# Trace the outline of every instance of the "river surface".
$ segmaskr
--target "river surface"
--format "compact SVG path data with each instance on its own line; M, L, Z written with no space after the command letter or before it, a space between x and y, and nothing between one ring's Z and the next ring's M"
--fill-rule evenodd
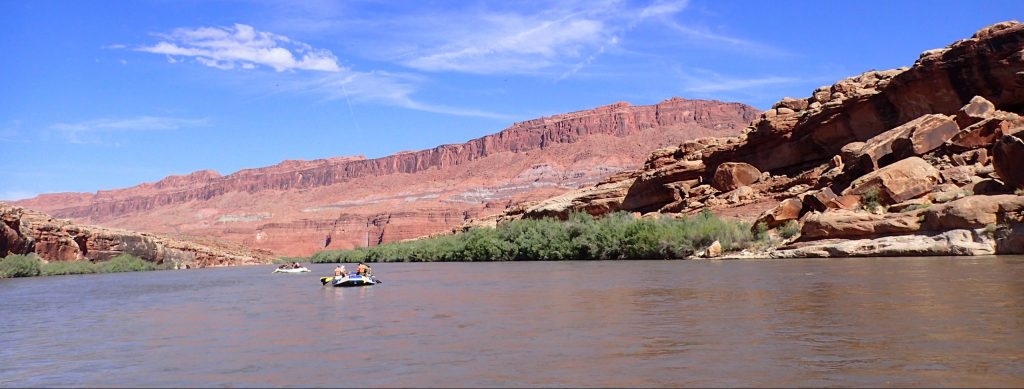
M255 386L408 387L600 387L763 386L780 387L865 386L1024 386L1024 257L969 258L807 259L767 261L647 261L373 264L381 285L358 288L321 287L318 277L329 274L334 265L312 265L313 273L271 274L273 266L262 266L0 280L0 386L250 387Z

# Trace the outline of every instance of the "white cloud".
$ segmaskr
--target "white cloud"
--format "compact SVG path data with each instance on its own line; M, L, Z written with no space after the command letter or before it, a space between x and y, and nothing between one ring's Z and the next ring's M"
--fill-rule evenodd
M307 44L292 40L287 37L269 32L259 31L249 25L237 24L231 27L220 27L178 28L167 34L155 34L163 40L154 45L135 48L139 51L167 55L169 62L175 63L176 57L193 57L198 62L207 66L225 70L237 68L252 69L259 65L269 66L279 72L292 69L332 72L342 71L337 59L329 50L314 48Z
M101 143L97 138L96 133L144 131L176 130L182 128L205 126L209 124L209 120L205 118L200 119L148 116L138 116L125 118L102 118L73 123L59 123L53 124L49 128L58 132L70 143Z

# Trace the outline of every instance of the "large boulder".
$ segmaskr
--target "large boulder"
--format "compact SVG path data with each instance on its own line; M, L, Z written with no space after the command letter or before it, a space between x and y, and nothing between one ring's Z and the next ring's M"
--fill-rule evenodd
M755 183L759 181L761 177L761 172L755 167L747 163L735 162L726 162L718 166L716 170L711 184L714 188L724 192L732 191L742 186L747 186Z
M876 171L867 174L853 181L848 189L843 191L843 195L863 195L876 189L880 196L880 200L886 204L893 204L902 202L930 192L941 179L941 174L937 169L919 157L911 157L899 161Z
M632 182L622 202L622 209L636 211L647 211L656 210L665 205L675 201L675 189L667 185L675 182L695 180L702 177L706 169L702 161L681 160L656 169L644 171Z
M923 228L934 231L939 231L955 229L978 229L1001 222L1000 215L1017 212L1024 210L1024 196L1008 195L976 195L969 196L925 209L922 214L924 218Z
M774 208L766 211L758 218L754 225L763 224L769 228L774 228L782 225L789 220L797 220L801 215L803 204L800 198L796 197L792 197L784 200Z
M1003 231L997 232L997 254L1024 254L1024 225L1020 224L1016 224Z
M846 153L848 159L845 163L860 172L870 172L907 157L924 154L938 147L958 133L960 129L950 116L939 114L928 114L877 135L867 140L859 150L840 150Z
M845 210L837 210L826 212L811 212L804 217L800 240L804 241L821 239L877 237L887 235L915 233L921 228L918 215L919 211L896 214L881 215L864 212Z
M996 106L982 96L975 96L956 113L955 120L959 127L966 128L987 118L992 116L996 110Z
M1003 113L998 110L999 116L986 118L971 125L963 128L960 132L950 139L949 144L954 151L976 149L990 146L1004 134L1011 134L1015 132L1015 128L1021 125L1024 120L1011 114Z
M993 146L992 162L996 172L999 176L1007 185L1017 188L1024 188L1024 141L1017 137L1012 135L1003 135Z

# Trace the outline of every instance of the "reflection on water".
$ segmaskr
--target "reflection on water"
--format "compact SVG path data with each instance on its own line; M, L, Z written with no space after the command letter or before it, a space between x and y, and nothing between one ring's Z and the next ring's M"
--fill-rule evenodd
M374 267L384 284L359 288L321 287L318 276L330 273L331 265L314 265L308 274L271 274L272 266L0 280L0 386L436 386L455 387L510 386L1024 386L1024 284L1024 257L751 261L690 261L379 264Z

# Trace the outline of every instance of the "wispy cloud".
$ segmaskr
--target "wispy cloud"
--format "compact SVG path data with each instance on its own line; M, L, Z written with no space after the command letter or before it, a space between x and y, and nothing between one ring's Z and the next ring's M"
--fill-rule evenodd
M420 76L379 71L371 72L346 72L321 76L295 82L291 88L297 91L317 94L331 100L344 100L351 110L351 102L376 102L414 110L459 116L463 116L508 119L512 116L499 113L427 103L414 99L413 95L424 81Z
M0 125L0 142L12 142L18 140L22 123L20 120L12 120L7 122Z
M205 118L198 119L194 118L184 118L149 116L137 116L125 118L101 118L72 123L59 123L53 124L49 128L60 133L65 140L71 143L102 143L97 134L115 132L152 131L176 130L182 128L205 126L209 124L209 120Z
M342 70L335 55L328 50L314 48L307 44L290 39L285 36L263 31L258 31L251 26L243 24L235 24L229 27L178 28L167 34L154 34L162 40L150 46L139 47L134 50L165 55L175 61L180 57L192 57L200 64L224 70L239 68L252 69L259 65L268 66L279 72L293 69L332 72L337 72Z
M680 12L686 5L686 1L662 1L640 8L613 1L597 4L590 2L565 5L533 11L508 11L501 12L470 10L454 15L436 15L432 18L420 18L411 26L438 31L447 31L449 35L440 37L440 43L411 51L401 62L407 66L424 71L451 71L480 74L532 74L553 70L563 78L576 72L591 63L609 47L619 44L621 35L645 19ZM451 20L472 20L461 28L441 28L451 25Z
M727 78L719 76L712 79L690 79L686 84L683 91L698 93L706 93L743 90L748 89L776 85L791 84L804 81L803 79L794 77L769 76L753 78Z
M705 44L713 44L720 49L725 49L738 50L750 54L764 56L782 56L789 55L788 51L770 45L714 32L704 29L686 26L675 21L669 20L665 20L665 25L687 37L693 42Z

